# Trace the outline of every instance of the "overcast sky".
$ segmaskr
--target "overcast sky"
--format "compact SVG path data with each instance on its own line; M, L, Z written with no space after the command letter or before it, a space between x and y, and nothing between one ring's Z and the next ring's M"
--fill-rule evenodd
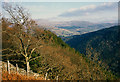
M19 4L23 6L24 8L28 9L33 19L42 19L54 21L70 21L74 20L81 21L100 22L102 22L106 21L104 22L110 21L108 22L113 22L118 20L118 3L116 2L20 2Z

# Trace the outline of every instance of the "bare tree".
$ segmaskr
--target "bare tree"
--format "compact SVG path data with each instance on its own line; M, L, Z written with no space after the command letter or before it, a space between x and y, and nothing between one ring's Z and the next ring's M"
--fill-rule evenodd
M8 12L8 13L10 16L11 17L9 21L11 23L9 24L13 26L12 27L8 27L7 30L3 30L2 33L6 34L10 37L9 39L11 40L12 48L11 47L7 47L2 50L5 51L9 51L11 53L15 53L11 55L23 56L25 60L24 61L27 67L27 76L30 70L29 62L35 59L40 57L41 55L37 57L33 58L31 56L33 53L34 52L39 48L43 47L43 43L41 42L41 38L36 38L34 34L35 34L35 33L34 29L35 30L37 26L34 20L31 19L29 14L23 7L16 5L13 6L7 3L3 3L3 9ZM9 54L8 52L9 56L12 56Z

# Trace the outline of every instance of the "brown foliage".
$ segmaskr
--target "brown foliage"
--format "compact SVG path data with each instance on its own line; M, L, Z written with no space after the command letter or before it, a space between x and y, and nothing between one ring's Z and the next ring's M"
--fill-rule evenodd
M37 78L33 76L27 77L29 76L23 75L22 75L14 73L8 74L8 72L2 72L2 80L45 80L41 77L39 77Z

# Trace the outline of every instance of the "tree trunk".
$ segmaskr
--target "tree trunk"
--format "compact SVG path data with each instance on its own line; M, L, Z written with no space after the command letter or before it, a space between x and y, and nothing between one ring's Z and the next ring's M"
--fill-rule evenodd
M8 74L10 74L10 64L8 59L7 64L8 64L7 67L8 68L7 71L8 69Z
M27 71L27 76L29 76L30 66L29 65L28 56L26 59Z
M18 69L18 64L16 64L16 73L19 74Z

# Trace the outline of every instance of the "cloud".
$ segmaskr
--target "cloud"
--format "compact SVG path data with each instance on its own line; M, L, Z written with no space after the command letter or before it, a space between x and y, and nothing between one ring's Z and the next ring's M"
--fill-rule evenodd
M81 16L85 16L90 15L95 13L102 12L104 13L108 11L115 10L119 7L117 6L118 4L114 2L108 2L106 3L101 3L103 4L96 6L98 5L91 5L85 6L78 8L72 8L68 10L68 11L63 13L58 16L62 17L72 17Z

